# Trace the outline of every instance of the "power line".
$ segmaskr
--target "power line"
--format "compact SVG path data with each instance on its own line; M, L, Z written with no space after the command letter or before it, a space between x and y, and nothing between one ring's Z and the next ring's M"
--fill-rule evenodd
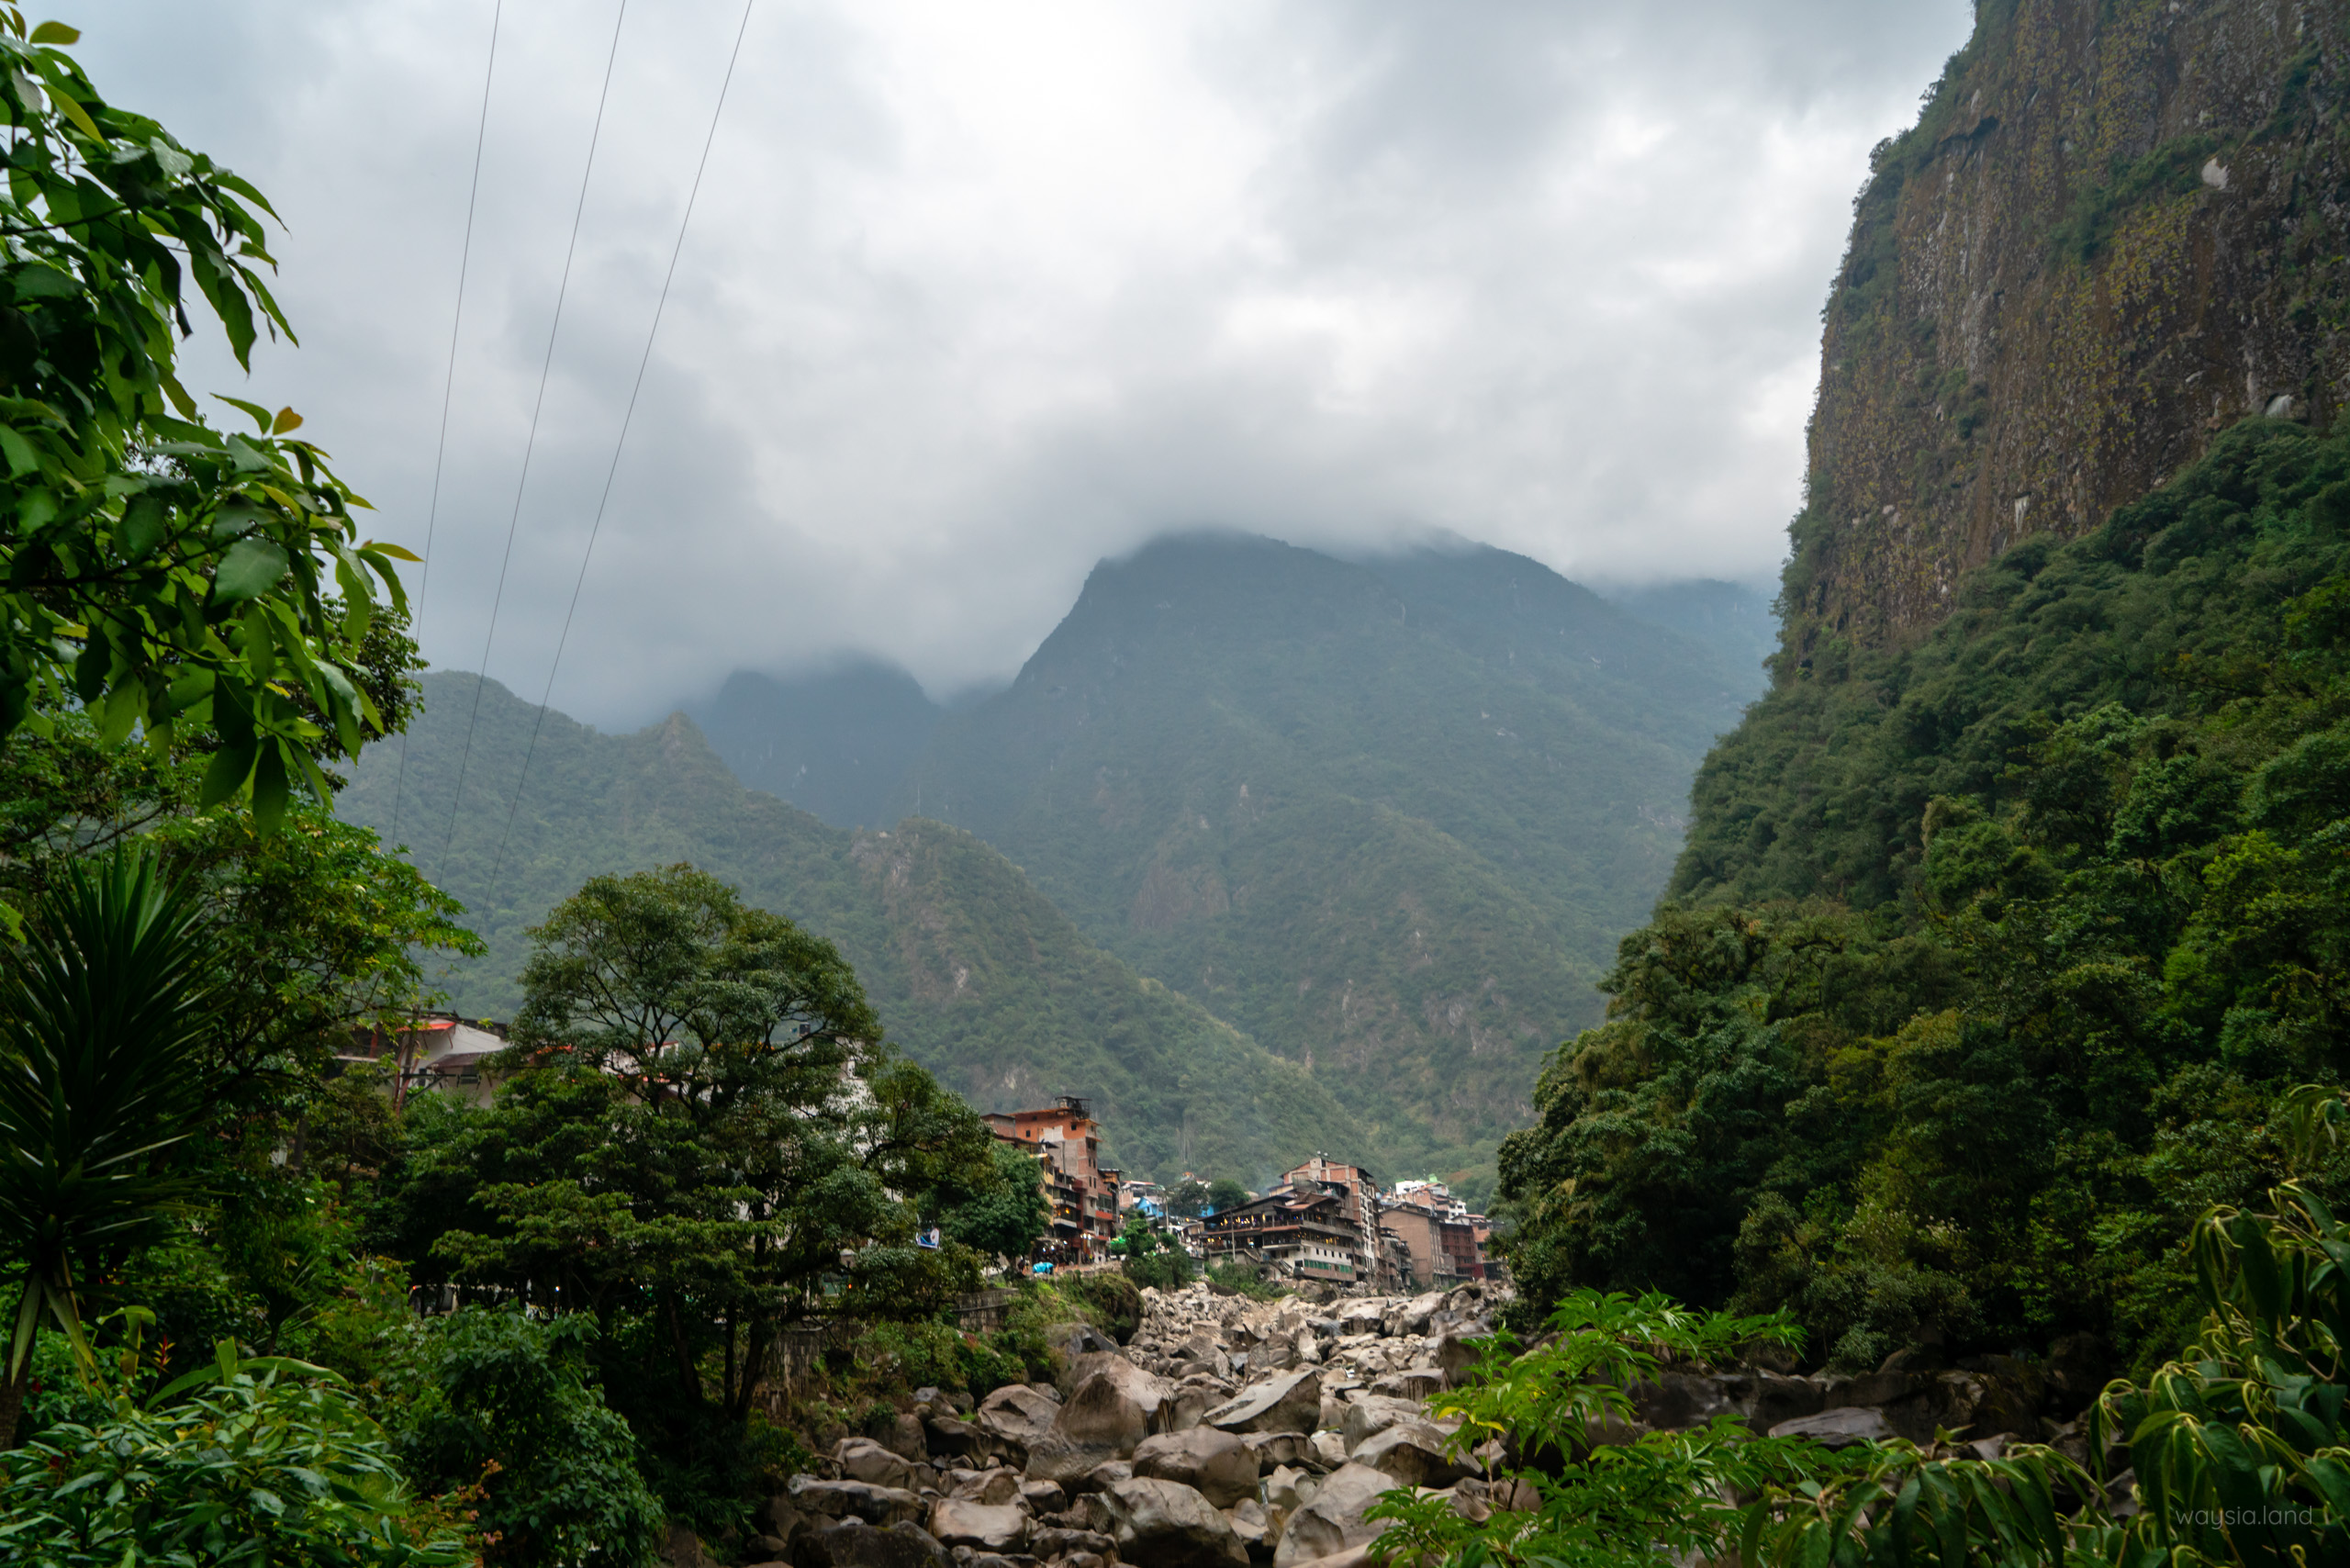
M698 196L755 0L746 0L678 230L621 427L554 655L490 874L489 898L494 902L497 879L632 420Z
M502 18L502 0L496 0L479 115L460 264L460 270L444 383L443 405L441 416L421 574L411 624L420 624L429 586L453 387L453 372L469 267L470 243L475 222L497 48ZM400 759L388 835L396 844L408 750L408 738L404 727L401 735Z
M487 670L525 491L577 241L628 0L620 0L591 134L589 149L574 216L541 375L486 635L477 680L440 864L444 869L453 843L484 688L487 680Z

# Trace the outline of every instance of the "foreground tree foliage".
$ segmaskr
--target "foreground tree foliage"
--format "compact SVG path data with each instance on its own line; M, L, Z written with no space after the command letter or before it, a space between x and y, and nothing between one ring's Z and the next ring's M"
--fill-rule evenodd
M261 275L272 266L261 217L275 217L258 190L144 117L107 103L64 50L78 35L57 22L28 29L21 9L0 6L0 113L10 128L0 216L10 247L0 265L0 741L70 709L86 710L109 746L140 733L160 751L190 726L215 737L200 789L205 804L249 797L263 830L274 829L297 785L323 801L329 786L314 755L326 736L347 756L386 721L358 678L381 595L397 610L404 601L393 563L408 553L362 538L352 510L365 505L335 477L319 448L291 435L300 418L230 399L254 424L252 433L216 432L174 375L178 336L192 330L186 308L200 301L246 366L259 330L292 333Z
M242 1359L230 1340L220 1342L213 1362L142 1400L140 1339L134 1328L112 1377L95 1392L84 1418L52 1423L26 1446L0 1451L0 1560L46 1568L117 1568L125 1563L329 1563L358 1568L456 1568L474 1560L453 1531L420 1518L383 1435L330 1372L281 1359Z
M2151 1370L2190 1332L2196 1309L2183 1241L2213 1204L2251 1207L2290 1173L2313 1198L2340 1203L2350 1170L2339 1150L2295 1173L2277 1132L2294 1084L2344 1082L2350 1055L2350 438L2257 420L2220 439L2208 458L2079 542L2027 541L1964 583L1951 620L1914 650L1880 654L1830 644L1783 680L1707 765L1675 902L1621 945L1608 1022L1561 1048L1537 1087L1540 1122L1504 1146L1501 1193L1518 1227L1510 1260L1538 1305L1577 1286L1662 1290L1737 1311L1792 1310L1816 1351L1841 1369L1869 1369L1899 1346L1938 1344L1948 1353L2103 1342L2114 1366Z

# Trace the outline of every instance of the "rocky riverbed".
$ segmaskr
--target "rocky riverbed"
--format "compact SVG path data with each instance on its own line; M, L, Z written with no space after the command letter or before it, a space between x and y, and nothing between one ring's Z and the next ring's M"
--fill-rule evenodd
M1404 1485L1446 1495L1471 1518L1536 1503L1513 1480L1486 1478L1487 1453L1456 1460L1425 1402L1476 1359L1467 1341L1484 1334L1505 1294L1478 1283L1415 1297L1257 1303L1196 1284L1179 1292L1144 1291L1140 1326L1123 1348L1080 1326L1062 1330L1065 1368L1053 1385L1009 1384L974 1404L966 1396L923 1389L889 1439L843 1438L817 1473L797 1475L769 1506L757 1548L778 1568L1354 1568L1381 1527L1362 1516L1382 1492ZM2066 1437L2040 1416L2052 1402L2079 1406L2061 1367L2020 1364L1961 1369L1888 1368L1863 1378L1800 1377L1766 1364L1718 1372L1669 1373L1633 1391L1639 1429L1683 1428L1731 1413L1756 1428L1836 1444L1896 1434L1931 1443L1937 1429L1988 1431L1976 1451L1995 1451L2012 1434ZM682 1568L699 1553L687 1537L670 1553Z

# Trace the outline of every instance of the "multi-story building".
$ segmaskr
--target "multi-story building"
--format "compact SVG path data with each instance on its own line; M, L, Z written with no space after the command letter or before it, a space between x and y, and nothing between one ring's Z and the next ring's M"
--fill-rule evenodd
M1381 1201L1380 1226L1402 1240L1407 1251L1413 1282L1423 1288L1447 1288L1462 1281L1486 1278L1483 1243L1485 1231L1483 1216L1469 1215L1465 1204L1456 1199L1442 1183L1432 1181L1402 1182Z
M1349 1251L1353 1280L1383 1287L1397 1282L1385 1277L1379 1221L1379 1188L1370 1170L1361 1167L1331 1160L1326 1152L1318 1151L1307 1161L1284 1174L1283 1185L1292 1190L1316 1189L1338 1195L1343 1222L1354 1233Z
M1048 1206L1050 1231L1038 1250L1042 1261L1091 1263L1109 1259L1108 1244L1117 1232L1121 1171L1099 1164L1101 1126L1091 1117L1085 1099L1061 1095L1052 1108L992 1114L985 1117L999 1140L1035 1153Z
M1360 1238L1359 1226L1348 1218L1342 1192L1308 1183L1281 1187L1260 1198L1210 1215L1201 1223L1205 1255L1212 1260L1235 1260L1278 1265L1298 1277L1347 1285L1365 1277L1359 1267Z
M338 1071L376 1061L390 1064L387 1084L397 1106L417 1092L446 1092L475 1104L487 1104L495 1087L491 1063L508 1046L507 1026L487 1021L472 1022L448 1013L428 1013L406 1019L391 1026L358 1025L350 1030L350 1046L337 1053Z

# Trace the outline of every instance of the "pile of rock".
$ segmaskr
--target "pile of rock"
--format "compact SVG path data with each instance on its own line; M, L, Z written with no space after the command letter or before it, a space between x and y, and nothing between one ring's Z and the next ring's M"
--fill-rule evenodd
M1170 1293L1145 1290L1143 1317L1129 1345L1073 1338L1056 1384L1003 1386L977 1403L923 1389L887 1440L844 1438L818 1474L799 1475L771 1506L766 1553L790 1568L1353 1568L1382 1525L1362 1517L1383 1492L1404 1486L1446 1498L1470 1518L1536 1504L1529 1488L1486 1473L1497 1452L1454 1455L1424 1401L1475 1361L1468 1342L1487 1333L1502 1291L1471 1284L1419 1297L1259 1304L1199 1285ZM1727 1412L1761 1429L1838 1444L1890 1434L1930 1441L1936 1427L2042 1436L2038 1409L2062 1389L2063 1375L2020 1364L1930 1370L1896 1364L1865 1378L1796 1377L1778 1366L1755 1364L1727 1373L1669 1372L1632 1391L1636 1418L1612 1439L1698 1425Z
M1479 1518L1496 1505L1477 1464L1452 1460L1422 1400L1469 1360L1460 1341L1484 1331L1498 1297L1478 1284L1408 1299L1357 1299L1321 1307L1292 1297L1264 1305L1198 1285L1178 1292L1144 1291L1144 1318L1123 1349L1091 1336L1072 1339L1056 1384L1000 1387L979 1403L923 1389L887 1439L843 1438L818 1473L798 1475L769 1506L764 1553L789 1568L1240 1568L1250 1563L1348 1568L1380 1528L1362 1516L1382 1493L1404 1485L1443 1494Z

